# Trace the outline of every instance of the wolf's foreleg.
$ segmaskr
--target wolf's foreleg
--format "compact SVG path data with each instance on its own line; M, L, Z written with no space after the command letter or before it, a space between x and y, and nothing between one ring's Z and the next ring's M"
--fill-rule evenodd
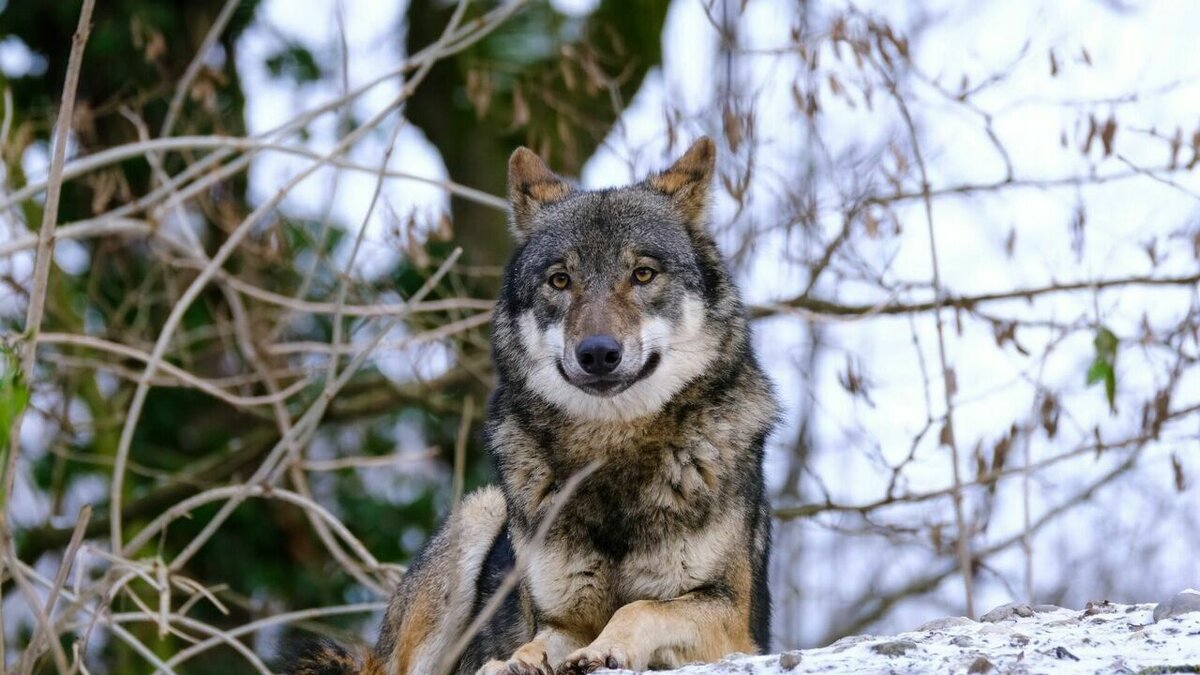
M732 652L752 653L757 651L749 631L749 600L713 593L690 593L668 601L638 600L618 609L602 632L591 644L568 655L558 670L560 674L590 673L600 667L644 670L650 667L673 668L694 662L713 662Z
M585 641L575 637L569 632L555 628L544 628L531 641L523 645L514 652L508 661L493 660L487 663L478 671L477 675L554 675L556 665L563 662L567 655L581 647Z

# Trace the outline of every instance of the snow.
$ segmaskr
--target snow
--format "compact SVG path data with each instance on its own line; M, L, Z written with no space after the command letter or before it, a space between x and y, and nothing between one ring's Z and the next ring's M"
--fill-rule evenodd
M852 636L825 647L765 656L735 656L715 664L690 666L670 672L682 675L733 674L760 675L843 672L866 673L977 673L1089 673L1200 672L1200 611L1152 622L1153 604L1125 605L1098 601L1081 610L1035 605L1031 616L1009 618L991 622L977 622L961 617L933 621L915 631L892 636ZM798 654L800 662L791 669L781 668L781 660L793 662ZM598 671L624 674L631 671ZM1024 613L1030 613L1028 606L1020 606Z

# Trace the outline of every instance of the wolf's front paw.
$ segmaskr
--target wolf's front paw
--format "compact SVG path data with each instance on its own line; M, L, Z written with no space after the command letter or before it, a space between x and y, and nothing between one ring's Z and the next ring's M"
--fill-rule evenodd
M517 655L507 661L491 660L477 671L476 675L554 675L554 670L551 666L544 652L541 655L541 664L535 664Z
M569 655L559 667L556 675L580 675L592 672L600 668L640 670L645 669L645 664L636 663L630 656L627 650L619 644L594 642L590 645Z

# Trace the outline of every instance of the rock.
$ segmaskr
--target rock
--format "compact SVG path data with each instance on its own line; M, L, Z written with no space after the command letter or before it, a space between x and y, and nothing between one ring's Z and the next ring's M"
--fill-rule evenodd
M1111 675L1135 675L1135 671L1128 667L1122 658L1119 657L1115 659L1108 665L1107 670Z
M1153 621L1157 622L1168 618L1177 617L1188 613L1200 611L1200 591L1186 590L1165 601L1157 604L1153 612Z
M907 640L896 640L877 644L871 646L871 650L883 656L904 656L907 652L918 648L915 642Z
M963 648L973 647L975 643L971 637L963 635L954 637L950 640L950 644Z
M1082 616L1086 617L1098 614L1105 614L1114 613L1118 611L1116 606L1110 601L1105 600L1099 601L1089 601L1086 606Z
M981 616L979 621L993 623L1011 619L1032 617L1034 613L1032 608L1028 604L1022 603L1009 603L995 608Z
M950 617L929 621L921 625L917 630L918 632L935 631L941 631L949 628L976 623L967 617Z
M968 669L968 673L976 674L977 673L986 673L990 671L995 667L993 665L986 657L980 656L974 660Z
M836 641L829 646L833 653L839 653L859 644L869 641L877 639L876 636L866 635L856 635L854 636L846 636Z
M791 670L800 664L802 660L802 652L796 650L784 652L779 656L779 666L782 671Z
M1031 609L1035 614L1050 613L1061 611L1071 611L1066 608L1057 605L1049 604L1039 604L1031 606Z
M1079 657L1076 656L1065 648L1061 646L1055 646L1051 653L1054 657L1061 660L1065 660L1080 661Z

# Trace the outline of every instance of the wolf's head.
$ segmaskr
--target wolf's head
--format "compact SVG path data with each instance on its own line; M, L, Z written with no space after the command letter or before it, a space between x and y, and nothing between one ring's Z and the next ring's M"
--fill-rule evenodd
M707 201L716 153L711 139L701 138L669 169L632 186L598 191L581 190L551 172L538 156L524 147L515 151L509 162L508 190L512 208L511 225L519 246L507 268L498 309L494 342L501 379L523 381L527 388L572 415L588 419L632 419L652 413L711 366L720 353L742 347L744 326L738 299L707 228Z

